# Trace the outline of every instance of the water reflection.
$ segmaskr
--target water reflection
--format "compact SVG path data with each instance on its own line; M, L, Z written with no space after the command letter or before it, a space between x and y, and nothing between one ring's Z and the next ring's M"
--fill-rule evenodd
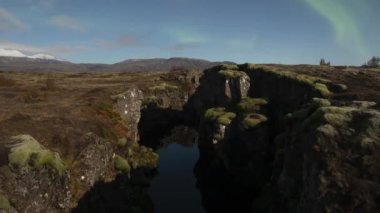
M156 213L178 212L185 213L200 213L204 212L202 207L200 194L196 187L196 180L193 173L193 169L195 164L198 159L198 151L196 145L186 147L179 144L171 144L164 148L158 151L160 156L160 164L158 170L158 175L153 180L149 192L154 203L154 208Z

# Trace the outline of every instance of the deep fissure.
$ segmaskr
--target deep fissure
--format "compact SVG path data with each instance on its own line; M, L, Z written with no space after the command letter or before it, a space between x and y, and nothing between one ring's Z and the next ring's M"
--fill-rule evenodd
M324 98L330 92L322 79L271 72L245 64L238 67L218 67L207 70L200 80L200 84L184 105L182 110L161 107L156 103L150 103L141 110L141 117L138 127L141 144L158 150L173 143L188 145L196 144L199 152L199 158L194 167L194 174L202 202L203 209L207 212L291 212L297 209L308 209L317 202L314 197L310 197L308 201L303 200L304 187L309 187L298 183L309 184L302 179L302 175L310 175L305 163L312 167L321 165L312 165L312 160L308 159L304 154L314 157L311 153L307 136L303 132L308 133L311 138L320 136L312 131L306 125L315 125L309 122L322 122L322 120L312 121L323 113L325 109L332 110L330 101ZM155 212L154 204L149 195L149 185L157 171L140 169L131 173L131 177L124 177L130 184L143 194L144 200L148 203L129 203L129 205L144 206L144 212ZM194 138L182 132L173 137L173 130L183 125L197 130L198 137ZM348 104L335 101L338 106ZM139 180L134 183L135 176ZM301 144L302 140L308 142Z

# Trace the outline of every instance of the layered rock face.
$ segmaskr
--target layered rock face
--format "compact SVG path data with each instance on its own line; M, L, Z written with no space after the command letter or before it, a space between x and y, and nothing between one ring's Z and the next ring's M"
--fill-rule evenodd
M141 117L141 109L142 101L144 98L142 91L136 88L132 88L121 94L112 97L115 101L115 107L118 112L123 120L126 126L127 130L127 140L137 143L139 139L139 135L137 127Z
M325 106L314 109L308 108L309 112L303 116L289 116L289 127L283 134L277 138L278 151L283 153L276 156L275 163L281 168L279 175L275 176L281 195L286 199L289 209L293 209L299 212L374 212L380 210L378 190L380 186L380 163L379 159L380 147L380 112L364 108Z
M344 88L323 79L286 72L268 70L245 64L238 67L219 67L206 71L198 90L190 100L189 104L200 118L200 158L195 171L205 203L210 203L213 198L226 205L212 205L205 208L210 212L221 211L226 209L243 211L264 212L372 212L379 211L379 198L378 194L380 179L378 174L379 134L379 112L368 108L374 105L370 103L350 103L333 100L328 100L337 87ZM238 207L227 204L228 197L221 197L217 194L235 194L230 203L240 203ZM221 181L211 182L219 177L221 173L224 177ZM235 79L235 84L225 79L231 77ZM243 87L235 86L246 81ZM233 190L223 186L232 185Z

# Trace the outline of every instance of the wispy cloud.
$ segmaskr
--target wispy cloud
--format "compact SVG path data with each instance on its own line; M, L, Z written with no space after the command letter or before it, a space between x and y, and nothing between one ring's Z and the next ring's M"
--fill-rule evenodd
M25 24L14 15L8 11L4 8L0 7L0 32L20 31L23 31L28 29L28 26Z
M87 31L86 30L85 27L80 24L79 21L72 17L61 15L57 16L52 16L48 22L50 25L63 30L68 30L82 33Z
M359 51L360 55L364 55L368 52L363 42L362 35L359 29L356 18L354 16L347 6L348 1L334 0L304 0L307 4L317 12L330 23L334 31L336 41L342 46L347 47L355 51Z
M19 50L24 52L31 53L43 52L43 48L37 47L36 46L19 43L12 42L8 41L0 41L0 48L11 49Z
M57 0L38 0L38 4L46 8L50 8L54 6L56 4Z
M137 46L141 44L141 42L139 38L137 36L129 34L125 34L125 35L120 36L112 40L104 40L106 39L98 40L96 41L97 45L104 48L117 49L134 46Z
M167 29L167 34L176 42L180 44L199 44L207 41L207 40L206 36L203 35L195 30L191 29L169 29L168 31Z
M21 51L28 54L38 53L42 53L51 54L55 56L65 56L74 54L82 52L88 49L89 48L85 45L81 44L61 44L51 45L39 46L26 44L7 41L0 41L0 48L9 49L13 49Z

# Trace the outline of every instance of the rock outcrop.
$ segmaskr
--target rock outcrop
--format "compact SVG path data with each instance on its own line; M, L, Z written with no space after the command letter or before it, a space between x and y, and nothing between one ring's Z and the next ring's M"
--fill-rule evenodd
M140 120L141 116L141 108L142 102L144 98L142 91L136 88L132 88L121 94L112 97L116 103L114 105L117 111L120 115L127 128L127 140L137 143L139 139L138 128L138 124Z
M294 212L380 212L379 194L380 182L380 112L368 109L351 107L322 106L313 110L309 108L309 112L294 116L289 116L289 128L276 140L279 147L277 151L282 153L277 156L275 162L281 168L278 176L272 176L276 179L281 195L287 200L288 209Z
M70 177L67 172L64 164L57 153L52 152L41 145L32 137L28 135L20 135L11 138L6 144L11 147L8 155L9 163L1 167L1 180L0 185L3 192L9 201L9 203L17 212L59 212L70 207L71 199L71 193L69 187Z
M227 188L223 189L224 184L233 185L238 189L243 186L249 191L241 190L240 196L234 202L238 203L249 195L251 205L242 204L238 211L271 212L375 212L380 210L379 201L380 178L379 173L380 122L379 112L371 109L373 102L357 102L351 103L331 99L333 92L341 92L345 87L320 78L258 67L246 64L227 68L219 67L206 71L197 92L190 100L188 105L194 114L200 117L200 159L196 167L195 172L204 199L220 199L219 203L227 202L225 197L217 197L221 193L237 193ZM217 187L211 187L209 178L214 179L213 173L218 174L222 173L226 179ZM238 79L246 75L250 76L233 83L222 81L220 74L225 77ZM227 205L208 207L210 211L218 211L234 207ZM242 82L246 82L243 87L239 86Z

